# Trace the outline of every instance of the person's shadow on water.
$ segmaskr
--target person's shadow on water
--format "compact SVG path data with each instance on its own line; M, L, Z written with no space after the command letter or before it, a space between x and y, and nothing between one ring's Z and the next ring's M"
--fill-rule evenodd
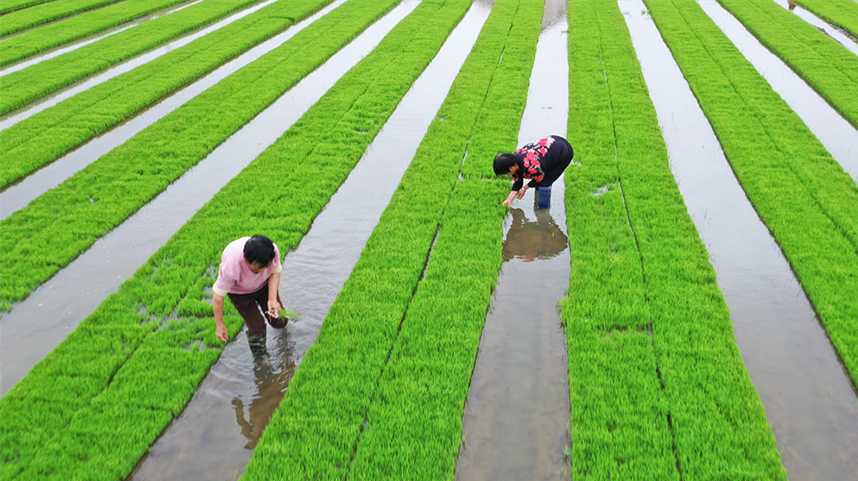
M568 238L561 228L557 225L552 216L549 209L539 209L535 210L536 221L529 220L523 209L510 209L512 221L503 246L503 256L504 262L514 259L520 259L526 262L543 259L549 259L558 255L568 247Z

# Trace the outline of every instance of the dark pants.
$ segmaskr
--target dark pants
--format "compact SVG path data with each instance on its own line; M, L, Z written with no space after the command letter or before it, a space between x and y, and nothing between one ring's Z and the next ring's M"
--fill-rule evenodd
M265 323L267 322L271 327L280 329L286 326L288 319L282 316L277 318L273 318L267 313L268 293L268 285L266 282L260 289L255 292L248 294L228 294L231 301L243 318L248 329L249 337L264 337L266 333ZM283 305L278 292L277 299L281 306Z
M554 136L555 141L550 150L549 154L549 158L543 161L544 177L535 187L546 187L551 186L570 164L574 154L573 148L565 138L558 136Z

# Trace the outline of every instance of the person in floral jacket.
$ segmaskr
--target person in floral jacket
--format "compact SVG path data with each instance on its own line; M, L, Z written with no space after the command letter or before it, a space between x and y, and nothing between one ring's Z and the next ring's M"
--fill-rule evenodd
M500 153L495 157L493 165L495 174L499 176L509 175L513 178L512 190L503 203L507 207L511 206L514 200L523 198L528 188L537 187L548 187L561 175L571 162L574 155L574 150L567 140L560 136L552 135L523 146L514 153ZM530 180L525 185L524 180Z

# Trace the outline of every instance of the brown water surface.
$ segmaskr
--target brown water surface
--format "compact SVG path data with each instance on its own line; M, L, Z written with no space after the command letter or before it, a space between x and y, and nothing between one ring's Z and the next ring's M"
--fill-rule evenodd
M131 478L135 480L187 479L236 480L243 470L254 446L284 394L296 366L319 332L329 309L351 272L366 242L390 199L477 37L490 9L476 2L452 33L436 57L410 89L350 175L334 195L297 248L285 257L281 293L287 307L299 313L300 317L283 331L268 330L268 356L255 361L244 334L229 344L184 411L155 444Z
M570 264L564 204L563 177L553 183L550 209L535 210L532 190L522 201L517 201L505 223L504 262L487 317L465 409L462 446L459 455L456 479L462 481L489 480L494 481L569 480L570 472L566 449L569 445L569 409L566 347L557 304L566 294ZM565 1L547 0L542 34L539 40L526 107L521 126L519 145L550 134L565 135L568 107Z
M303 115L337 80L375 48L385 35L415 8L414 1L407 0L377 21L317 69L302 80L220 145L205 158L119 226L98 240L87 250L0 318L0 396L29 371L31 367L65 338L88 315L127 278L140 268L164 243L225 185Z
M712 129L642 2L638 0L620 0L620 5L629 28L669 151L671 168L695 225L707 248L729 308L737 342L752 380L762 401L792 481L844 481L855 478L858 468L858 403L850 382L808 300L781 251L742 190Z

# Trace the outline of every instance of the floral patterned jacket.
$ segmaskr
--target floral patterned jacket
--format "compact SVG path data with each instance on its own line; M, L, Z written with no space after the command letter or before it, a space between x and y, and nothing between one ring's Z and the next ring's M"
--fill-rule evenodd
M536 142L526 144L517 150L516 155L519 160L519 170L517 174L513 176L514 180L512 187L512 191L519 191L523 186L524 179L529 179L528 187L535 187L542 181L544 174L542 163L555 139L551 136L538 139Z

